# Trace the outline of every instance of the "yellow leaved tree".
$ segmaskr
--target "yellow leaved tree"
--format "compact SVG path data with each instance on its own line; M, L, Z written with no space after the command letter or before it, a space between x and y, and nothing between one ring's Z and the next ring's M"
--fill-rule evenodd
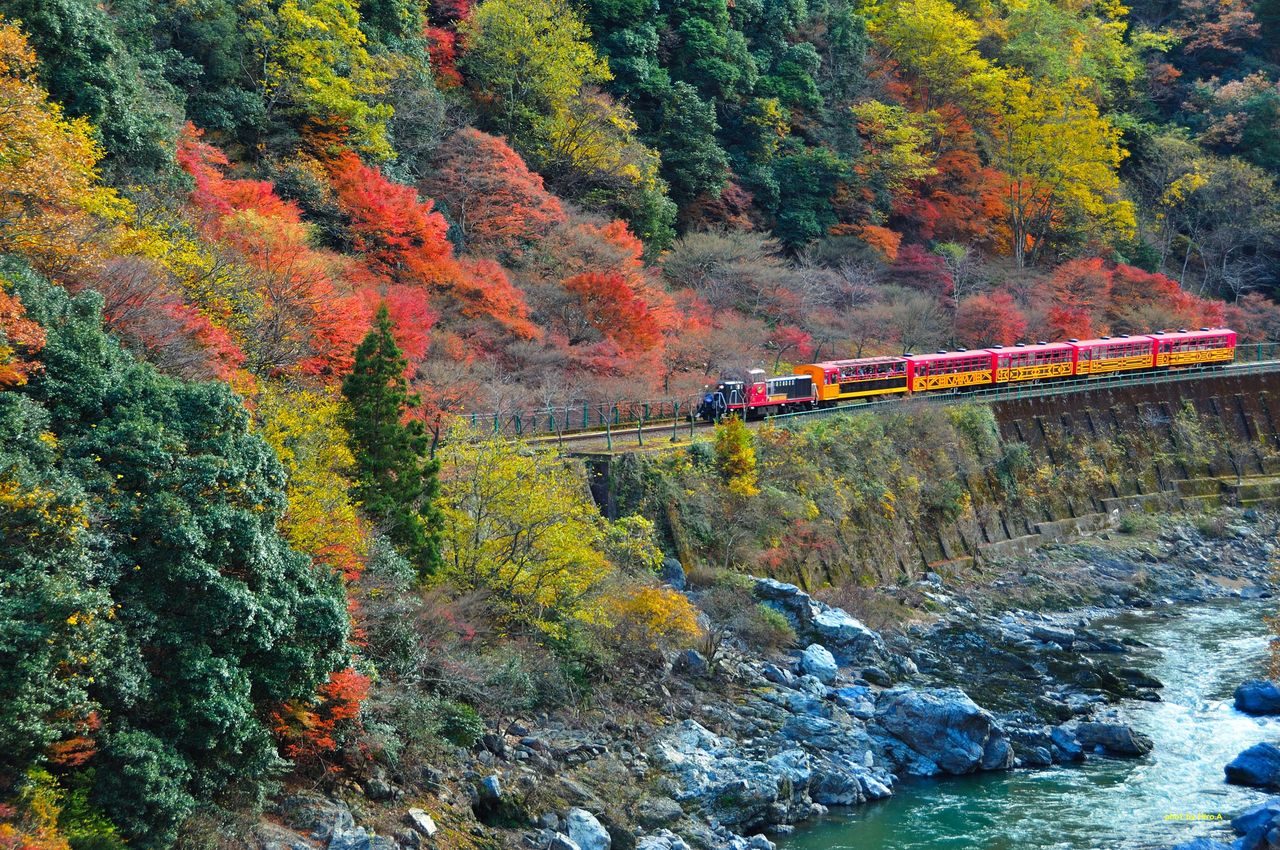
M42 274L61 280L102 263L104 238L130 212L130 205L113 190L100 184L97 167L102 154L89 123L83 119L68 120L36 80L36 58L23 33L16 27L0 18L0 252L21 254Z
M1121 195L1118 168L1126 152L1120 147L1120 132L1088 97L1086 83L1073 79L1059 85L1010 73L989 125L991 164L1007 176L1005 199L1014 260L1020 269L1037 258L1048 236L1062 227L1066 218L1079 219L1099 235L1129 235L1135 226L1133 205Z
M288 476L286 491L288 506L280 527L292 546L351 580L358 576L367 554L367 539L356 508L347 496L351 486L350 474L355 462L348 445L347 435L340 423L341 402L335 391L288 390L276 384L267 384L255 399L256 415L261 435L275 450Z
M477 437L460 428L453 429L440 450L444 564L440 577L462 591L481 591L510 628L553 637L564 635L569 622L587 623L600 620L600 611L590 603L614 571L603 553L605 523L591 500L582 473L567 460L494 437Z
M381 100L391 76L390 68L369 52L357 4L348 0L285 0L277 5L267 0L247 0L244 7L248 30L262 67L265 99L269 109L284 109L323 124L335 119L348 129L356 146L375 159L391 159L394 153L387 134L387 123L393 115L393 107Z
M729 416L715 426L714 449L717 468L729 492L741 498L747 498L758 494L757 459L750 432L739 417Z
M656 585L655 571L662 557L653 540L654 524L636 516L610 523L603 519L589 494L582 468L550 452L533 450L493 436L480 437L459 425L451 430L440 449L444 566L438 577L459 591L483 594L505 628L540 639L558 639L585 628L623 655L692 643L699 635L696 609L684 595Z

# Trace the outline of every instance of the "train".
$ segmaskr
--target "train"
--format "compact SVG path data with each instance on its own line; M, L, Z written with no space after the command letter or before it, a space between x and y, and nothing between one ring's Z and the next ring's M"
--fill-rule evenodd
M911 354L830 361L797 365L792 374L768 378L761 369L750 370L745 380L722 378L716 385L707 387L695 415L710 422L731 415L752 418L834 406L842 403L886 397L939 392L957 393L1020 383L1089 378L1119 373L1220 366L1234 362L1238 335L1230 328L1201 328L1197 330L1158 331L1142 335L1105 336L1094 339L1028 343L971 350L961 349L921 355Z

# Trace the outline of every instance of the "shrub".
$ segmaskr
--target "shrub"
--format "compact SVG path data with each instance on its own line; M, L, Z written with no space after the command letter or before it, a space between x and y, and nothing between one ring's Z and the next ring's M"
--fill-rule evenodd
M644 650L655 652L665 648L691 646L702 634L697 622L697 611L684 595L671 589L643 585L635 587L618 589L606 598L605 613L612 625L611 637L622 654Z
M604 553L611 563L628 573L639 574L656 572L662 564L663 554L655 541L655 527L654 522L640 515L630 515L610 523L606 529L603 540Z
M739 417L729 416L716 425L714 442L717 467L722 479L730 493L743 498L751 497L759 493L757 477L757 459L750 432Z
M1201 536L1208 539L1219 539L1227 536L1227 521L1223 516L1206 515L1196 516L1193 522L1194 527Z
M785 615L764 603L757 603L745 619L741 627L744 638L751 645L771 651L784 649L794 644L797 639L796 632Z
M1159 523L1155 517L1145 513L1134 512L1122 514L1116 527L1119 532L1125 534L1134 534L1150 532L1158 528Z
M469 748L475 745L485 732L484 721L474 708L468 705L451 701L447 699L438 699L432 705L439 736L458 746Z

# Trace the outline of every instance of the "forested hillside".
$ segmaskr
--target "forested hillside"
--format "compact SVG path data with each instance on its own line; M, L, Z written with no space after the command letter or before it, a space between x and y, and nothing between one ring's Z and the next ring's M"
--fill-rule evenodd
M1228 323L1250 341L1280 338L1280 0L1097 0L598 0L0 0L0 784L0 846L166 847L193 818L214 834L221 813L251 810L275 776L329 779L372 762L427 760L431 742L475 743L481 704L563 705L608 677L617 661L688 641L699 632L688 600L658 586L652 523L601 520L564 464L456 431L453 414L633 399L688 398L720 371L839 357Z

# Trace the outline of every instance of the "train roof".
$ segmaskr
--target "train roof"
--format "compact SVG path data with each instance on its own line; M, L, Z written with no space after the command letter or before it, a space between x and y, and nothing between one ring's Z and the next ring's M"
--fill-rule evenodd
M1071 344L1083 348L1134 342L1141 343L1149 343L1153 342L1153 337L1148 334L1133 334L1131 335L1118 335L1082 340L1078 340Z
M989 350L996 354L1052 351L1070 350L1072 345L1065 342L1052 342L1048 343L1040 342L1042 343L1012 345L1000 347L994 347Z
M898 356L876 356L876 357L823 361L803 365L808 365L823 368L839 368L858 365L873 365L885 363L898 363L905 362L906 358Z
M1207 336L1218 336L1224 334L1235 334L1234 330L1224 327L1212 328L1192 330L1167 331L1163 332L1152 333L1151 336L1162 340L1171 340L1192 339L1201 338Z
M919 355L915 354L907 355L905 359L915 362L929 362L980 357L990 358L993 353L991 349L973 349L964 351L950 351Z

